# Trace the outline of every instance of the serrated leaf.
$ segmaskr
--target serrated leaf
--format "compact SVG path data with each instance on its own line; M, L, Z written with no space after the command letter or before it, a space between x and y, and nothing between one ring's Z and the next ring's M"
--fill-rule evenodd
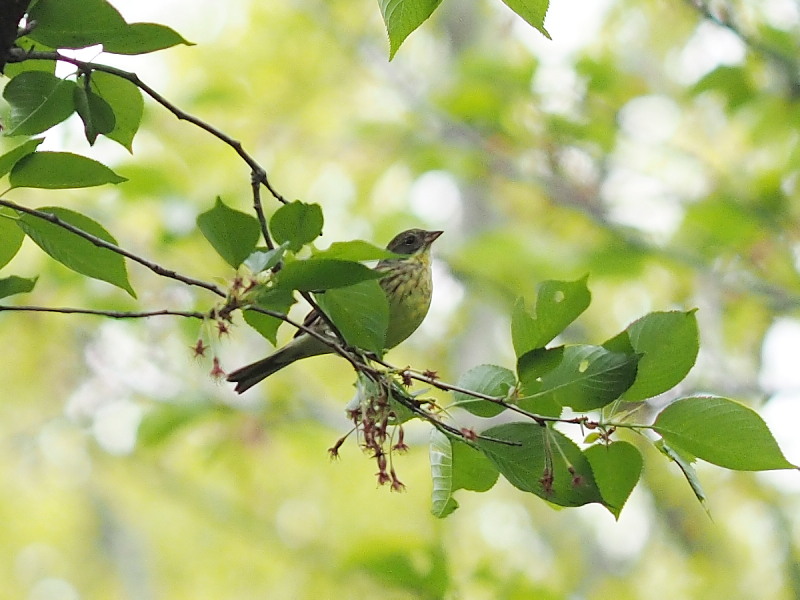
M141 92L137 86L128 80L103 72L96 71L92 73L91 80L92 89L110 105L115 118L114 126L112 130L103 135L117 142L130 151L132 151L132 141L140 125L143 113L144 105Z
M86 157L65 152L34 152L20 159L13 167L8 178L12 188L23 188L66 189L98 186L110 183L115 184L128 180L118 175L108 167L92 159Z
M74 82L61 79L50 73L39 71L28 71L19 74L7 83L3 91L3 97L12 106L6 126L6 135L33 135L44 132L69 117L75 110L73 95L76 86Z
M260 226L256 218L246 213L232 209L223 203L221 198L217 197L213 208L197 216L197 225L203 235L222 258L234 268L238 268L247 257L251 255L254 251L260 235Z
M0 156L0 177L6 175L20 159L34 152L39 145L44 141L44 138L37 138L29 140Z
M575 345L543 350L536 350L521 357L518 364L518 371L524 397L517 402L523 408L542 414L541 407L552 402L559 406L569 406L579 413L600 408L616 400L633 382L636 376L637 356L612 352L600 346L584 345Z
M361 240L355 240L343 242L334 242L328 249L314 252L312 257L323 259L335 259L353 261L359 262L363 261L380 260L390 258L397 258L398 255L385 249L380 248L368 242Z
M696 458L692 456L687 457L681 452L665 443L662 438L653 443L662 453L676 463L686 479L699 502L706 508L706 496L692 463Z
M272 288L257 292L253 297L253 303L259 307L286 314L296 300L291 290L279 289ZM254 329L275 346L278 328L284 322L280 319L252 310L245 310L243 314L244 320Z
M605 504L612 513L618 519L624 505L638 481L642 471L643 461L641 454L635 446L623 441L618 441L607 444L596 444L584 450L584 454L590 463L596 484L603 498Z
M496 426L483 431L475 443L509 482L519 489L533 493L559 506L579 506L592 502L604 502L594 480L588 461L574 442L556 430L529 422L514 422ZM508 442L504 443L484 438L491 438Z
M549 0L502 0L505 4L548 39L552 39L550 35L544 27L544 21L549 5Z
M510 390L516 385L516 378L513 372L506 368L494 365L479 365L463 373L457 382L457 386L483 394L495 397L505 398ZM480 417L493 417L504 411L505 407L497 403L482 399L460 392L453 392L456 405Z
M116 30L105 36L102 42L104 51L112 54L135 55L148 53L172 47L181 44L189 46L195 45L186 40L174 30L164 25L152 23L132 23L123 28Z
M536 304L532 315L526 311L524 301L520 298L515 305L512 314L512 342L518 358L534 349L541 348L551 341L581 314L590 305L591 295L586 284L587 276L574 282L549 280L541 283L538 288Z
M38 278L24 278L16 276L8 276L10 277L0 278L0 298L4 298L15 294L26 293L32 291Z
M24 239L24 232L16 225L17 215L7 208L0 208L0 268L9 263L17 253Z
M453 499L453 494L460 489L483 492L492 488L500 474L484 453L462 442L457 441L434 429L431 434L430 451L430 459L433 485L432 498L432 513L439 518L445 517L458 507L458 503Z
M641 355L638 365L636 381L622 396L623 400L631 402L645 399L667 391L682 381L694 365L699 348L698 329L694 310L686 312L676 311L650 313L632 323L621 333L603 344L604 347L617 352L633 352Z
M434 10L438 7L442 0L378 0L380 9L387 31L390 43L389 60L393 58L403 41L426 20L430 17Z
M348 344L381 355L384 349L389 318L389 303L383 290L376 280L367 280L350 286L330 289L316 298L320 306L331 319Z
M38 25L28 34L29 38L53 48L80 48L101 43L120 29L127 27L127 23L116 9L104 0L38 0L29 11L29 18Z
M458 503L453 499L452 464L452 446L449 438L434 428L431 433L431 439L429 449L429 457L431 468L432 486L431 513L438 518L443 518L449 515L458 507Z
M135 293L129 282L124 258L111 250L97 246L88 240L54 223L23 213L17 223L31 239L50 256L65 266L81 274L110 283L124 290L135 298ZM117 240L97 222L86 216L71 210L59 207L41 207L39 211L55 215L59 220L74 226L98 238L115 245Z
M312 259L287 262L277 275L276 282L281 287L303 291L316 291L349 286L367 280L380 278L383 274L356 262L331 259L316 259Z
M710 396L694 396L680 399L667 406L656 418L653 429L663 437L667 444L716 465L733 470L752 471L798 468L786 459L762 418L752 409L730 399Z
M321 234L323 225L323 213L319 204L307 204L298 200L281 206L270 218L269 228L275 240L278 244L289 242L289 249L295 252L299 251L304 245L313 241Z

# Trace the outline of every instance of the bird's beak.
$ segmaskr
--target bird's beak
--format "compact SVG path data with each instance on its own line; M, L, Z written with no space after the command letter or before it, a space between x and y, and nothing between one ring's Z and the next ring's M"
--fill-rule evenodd
M441 236L444 232L440 230L441 231L430 231L426 232L425 239L425 244L428 248L437 238Z

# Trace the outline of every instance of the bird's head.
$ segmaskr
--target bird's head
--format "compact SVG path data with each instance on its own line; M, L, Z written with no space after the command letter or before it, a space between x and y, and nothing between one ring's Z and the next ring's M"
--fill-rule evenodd
M391 240L387 246L387 250L402 255L414 255L428 250L433 242L444 232L442 231L428 231L420 229L411 229L402 232L397 235Z

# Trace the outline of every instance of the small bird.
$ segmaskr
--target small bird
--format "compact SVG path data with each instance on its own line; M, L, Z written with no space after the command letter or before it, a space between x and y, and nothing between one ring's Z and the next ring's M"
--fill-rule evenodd
M444 232L410 229L395 236L387 246L388 250L403 257L381 260L374 269L388 273L378 280L387 297L389 304L389 321L386 336L385 349L393 348L411 335L423 321L429 309L432 293L432 284L430 250L431 244ZM242 393L277 371L299 359L334 352L330 347L302 330L298 330L291 341L265 358L230 373L226 380L236 383L235 392ZM312 309L303 324L324 335L332 335L325 322L316 311Z

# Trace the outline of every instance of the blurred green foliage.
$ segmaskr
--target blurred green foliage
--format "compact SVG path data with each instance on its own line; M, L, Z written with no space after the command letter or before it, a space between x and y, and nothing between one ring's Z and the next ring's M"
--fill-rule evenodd
M437 245L436 298L424 328L389 356L393 363L433 369L449 382L481 362L514 367L509 319L517 296L533 297L542 279L576 280L588 273L593 302L563 340L605 340L648 311L699 308L700 360L681 391L720 393L768 410L775 389L761 376L765 336L777 322L796 319L800 295L798 272L797 8L781 2L728 3L725 13L739 34L713 23L688 3L608 2L585 19L554 2L546 25L554 41L546 41L497 3L446 3L406 41L390 64L380 11L339 0L265 4L240 0L218 15L208 2L159 16L199 45L172 49L136 66L138 74L178 105L238 139L267 167L272 183L289 198L323 205L326 219L320 246L360 237L381 245L410 225L447 231ZM618 521L598 506L558 511L501 483L488 493L459 496L460 509L442 523L429 514L428 428L409 426L410 453L394 459L407 494L374 488L373 465L348 442L337 464L328 464L325 450L349 429L343 410L355 379L343 361L327 356L285 370L242 400L209 379L210 362L192 359L191 345L203 334L231 369L265 352L264 339L241 324L230 340L189 321L106 322L90 317L5 312L0 319L6 354L0 415L0 513L5 517L0 556L2 598L528 598L645 599L654 597L786 600L800 596L798 494L765 478L697 465L713 521L697 503L678 469L635 435L622 436L646 455L642 481ZM110 189L74 191L16 190L13 199L30 207L61 203L106 224L120 243L177 270L212 281L231 277L231 270L194 227L195 217L212 209L218 195L240 212L250 207L249 169L227 148L148 102L131 157L100 137L92 152L129 181ZM37 276L37 304L130 310L133 301L111 285L85 281L42 255L28 240L2 275ZM130 283L150 307L206 310L210 300L132 265ZM72 116L56 146L82 149L83 124ZM3 153L19 143L6 138Z

